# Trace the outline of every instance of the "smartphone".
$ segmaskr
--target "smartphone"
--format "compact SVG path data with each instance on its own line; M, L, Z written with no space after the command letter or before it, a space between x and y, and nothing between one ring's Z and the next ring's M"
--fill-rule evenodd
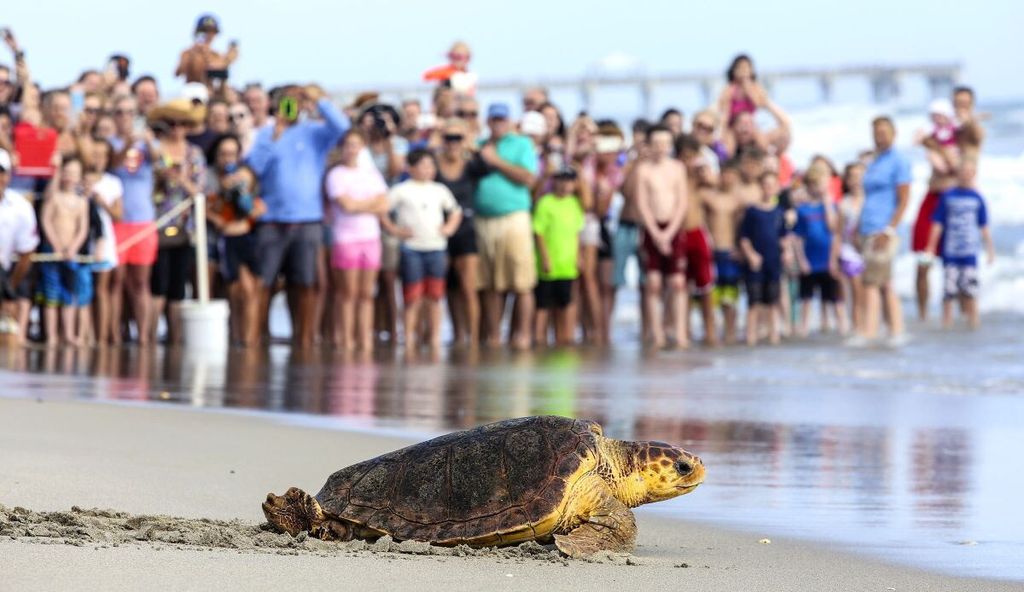
M299 111L299 106L297 100L291 97L285 97L280 100L278 108L278 115L287 121L294 121L298 119Z

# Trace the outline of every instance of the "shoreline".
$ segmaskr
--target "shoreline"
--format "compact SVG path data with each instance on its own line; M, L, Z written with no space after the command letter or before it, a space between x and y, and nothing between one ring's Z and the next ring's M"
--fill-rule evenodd
M403 590L514 588L546 585L552 589L578 589L582 581L596 589L615 589L625 581L674 587L697 583L702 590L874 589L985 590L1019 589L1019 582L959 578L871 559L838 544L772 538L771 544L761 544L759 535L667 517L641 509L637 514L640 531L637 552L629 558L607 558L600 564L577 561L553 561L548 553L511 550L471 554L467 557L367 550L279 549L272 553L198 545L194 549L171 543L135 543L114 547L95 544L32 544L24 539L0 541L0 564L6 567L5 582L17 589L61 589L210 588L222 586L278 589L295 584L349 588ZM246 412L208 413L186 408L0 398L0 413L8 427L0 434L0 504L37 511L67 511L73 506L111 509L122 512L242 521L251 528L263 522L259 503L267 491L279 492L292 485L315 490L335 469L412 442L394 435L290 425L268 414ZM344 580L359 570L375 573L371 581ZM40 569L39 565L61 565L60 569Z

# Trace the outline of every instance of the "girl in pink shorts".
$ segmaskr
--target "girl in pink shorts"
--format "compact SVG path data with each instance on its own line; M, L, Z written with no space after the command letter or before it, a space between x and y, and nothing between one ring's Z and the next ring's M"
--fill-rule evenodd
M360 162L359 154L366 147L366 139L360 131L353 129L342 139L339 162L328 171L325 182L333 239L331 258L332 283L339 292L333 303L335 307L333 339L334 345L346 350L361 349L368 352L373 349L373 305L377 276L381 263L381 241L380 216L388 212L387 184L371 161Z

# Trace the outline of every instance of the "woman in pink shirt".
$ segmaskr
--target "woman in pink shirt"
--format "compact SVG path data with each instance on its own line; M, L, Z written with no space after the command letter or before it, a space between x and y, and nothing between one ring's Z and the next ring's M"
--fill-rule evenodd
M381 264L380 216L387 213L387 185L373 163L360 164L359 154L366 146L366 137L359 130L350 130L341 143L340 162L327 173L325 187L330 204L329 213L333 235L331 262L332 283L341 293L335 301L334 345L350 352L358 347L367 353L373 350L373 306L378 272Z

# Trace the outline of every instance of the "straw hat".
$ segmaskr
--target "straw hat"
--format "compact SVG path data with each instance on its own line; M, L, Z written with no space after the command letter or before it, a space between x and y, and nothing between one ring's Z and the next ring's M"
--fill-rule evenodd
M198 125L202 124L206 116L206 107L202 105L194 105L188 98L178 98L166 102L152 109L147 116L147 121L151 124L161 121L183 121L194 125Z
M363 111L368 107L378 103L379 97L379 93L371 91L359 93L349 106L349 108L358 111Z

